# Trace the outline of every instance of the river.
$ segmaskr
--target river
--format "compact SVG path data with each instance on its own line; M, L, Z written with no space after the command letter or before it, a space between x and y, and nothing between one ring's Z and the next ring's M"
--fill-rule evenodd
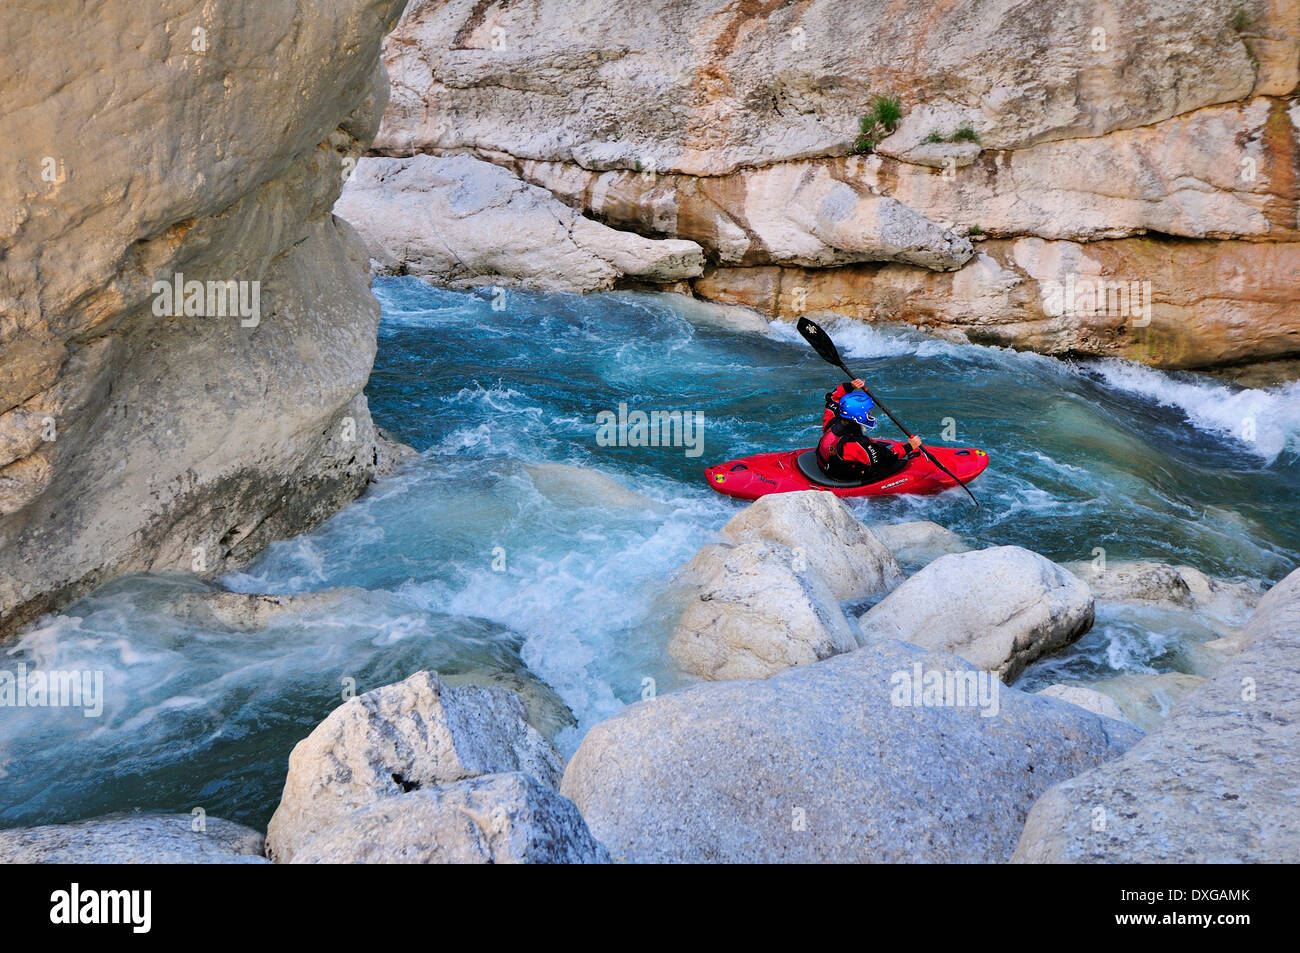
M177 599L216 587L181 574L120 578L33 626L7 647L5 666L103 672L105 712L93 719L76 710L7 709L0 713L0 827L58 822L123 810L193 810L262 826L277 804L289 750L349 691L378 687L424 667L475 677L525 678L540 696L558 694L577 721L558 733L560 749L570 753L588 727L644 693L682 685L665 653L673 612L663 595L669 576L741 506L705 486L702 466L752 452L812 445L826 392L839 380L784 323L763 332L730 330L716 322L717 308L671 295L616 293L587 296L445 291L405 278L375 282L385 312L368 397L376 422L421 454L310 534L274 544L249 567L220 581L242 592L297 593L350 585L368 590L303 613L289 613L254 633L176 612ZM1191 565L1223 578L1272 583L1300 564L1300 384L1261 392L1117 361L1077 363L941 340L910 330L827 324L849 361L911 426L932 441L984 447L992 462L972 488L984 504L977 509L958 490L939 497L856 501L854 509L866 522L935 519L977 544L1020 544L1059 561L1148 558ZM1214 637L1201 623L1139 608L1103 610L1088 637L1021 676L1022 688L1064 679L1082 684L1120 673L1192 670L1187 645ZM632 409L703 413L703 446L612 447L598 439L597 414Z

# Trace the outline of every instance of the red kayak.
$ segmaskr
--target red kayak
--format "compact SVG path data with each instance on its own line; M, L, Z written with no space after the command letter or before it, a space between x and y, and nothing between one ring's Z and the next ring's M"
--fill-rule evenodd
M831 479L820 471L813 448L760 454L719 464L705 469L706 479L714 490L737 499L752 500L773 493L813 490L825 490L844 497L884 496L902 494L935 494L957 486L956 482L921 454L917 454L891 475L868 484L850 483ZM926 446L961 481L968 483L984 471L988 464L987 454L981 449ZM889 444L901 455L903 445L895 441L883 440Z

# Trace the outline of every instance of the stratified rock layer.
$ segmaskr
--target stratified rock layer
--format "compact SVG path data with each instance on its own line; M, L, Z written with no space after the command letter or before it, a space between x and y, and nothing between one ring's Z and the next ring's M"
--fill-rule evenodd
M357 229L370 250L373 268L378 272L415 275L453 288L481 285L525 286L542 290L583 292L608 289L625 277L655 282L671 282L700 275L704 258L698 245L686 240L653 240L610 228L577 214L545 190L519 180L506 170L466 155L437 158L422 155L407 159L363 157L334 210Z

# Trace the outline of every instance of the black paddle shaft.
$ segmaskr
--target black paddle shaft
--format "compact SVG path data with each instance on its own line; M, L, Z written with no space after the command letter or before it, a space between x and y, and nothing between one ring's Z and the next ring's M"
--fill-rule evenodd
M840 368L851 381L858 379L845 365L834 343L821 327L806 317L800 317L797 322L797 329L803 338L810 343L819 355L829 363ZM920 448L929 461L954 480L967 494L978 507L980 504L968 487L945 466L922 444ZM865 386L861 389L899 428L910 439L915 436L890 409Z

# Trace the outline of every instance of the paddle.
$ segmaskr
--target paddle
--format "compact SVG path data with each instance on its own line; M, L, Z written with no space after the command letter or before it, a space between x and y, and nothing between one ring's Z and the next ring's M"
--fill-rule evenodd
M819 325L805 317L799 317L797 324L797 328L802 337L811 344L818 354L827 362L839 368L852 380L858 379L845 365L834 343ZM954 480L967 494L978 507L980 504L968 487L945 466L922 444L920 448L929 461ZM883 412L911 439L914 435L888 408L885 404L865 387L861 388Z

